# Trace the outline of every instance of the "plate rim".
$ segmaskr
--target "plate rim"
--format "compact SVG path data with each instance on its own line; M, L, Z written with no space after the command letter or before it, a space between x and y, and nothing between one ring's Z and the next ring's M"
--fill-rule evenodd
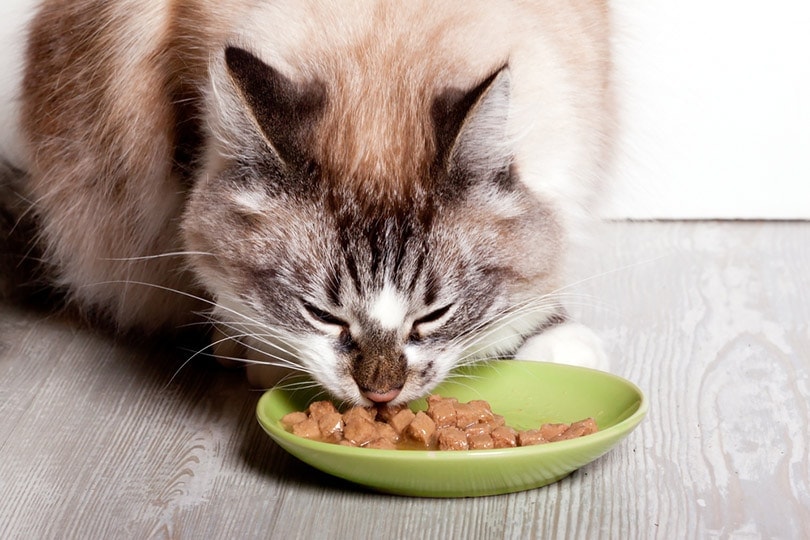
M633 402L625 411L635 408L625 419L585 437L546 444L511 448L451 451L410 449L400 450L348 447L326 442L308 439L293 434L282 427L278 420L265 423L263 419L263 406L275 393L289 391L278 388L272 388L265 391L259 399L256 406L257 419L264 430L273 438L279 437L294 445L302 446L314 451L320 451L345 456L363 455L372 458L377 456L404 460L408 457L436 460L456 460L461 456L476 456L476 459L493 459L497 456L519 454L552 454L562 450L615 438L623 433L629 434L647 415L649 407L648 399L643 391L634 383L616 374L585 367L550 362L519 359L498 360L500 361L533 363L597 373L601 376L614 379L618 382L630 388L639 399Z

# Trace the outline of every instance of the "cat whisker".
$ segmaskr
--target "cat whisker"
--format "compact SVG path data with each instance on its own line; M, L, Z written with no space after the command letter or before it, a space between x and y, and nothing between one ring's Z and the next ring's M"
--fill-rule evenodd
M465 352L459 359L459 363L474 363L480 360L482 353L492 350L499 344L514 338L514 334L506 335L499 339L488 343L483 347L475 349L476 345L483 342L493 335L514 323L527 314L538 311L545 311L550 314L559 308L559 303L548 297L541 298L527 301L520 305L503 310L491 318L485 321L486 326L481 327L482 332L466 333L458 339L455 345Z
M596 303L586 295L558 290L538 298L529 299L520 304L508 307L465 332L462 336L468 336L467 342L460 340L462 348L466 349L508 326L524 316L533 312L542 311L552 312L560 309L561 305L572 306L584 306L593 307ZM590 302L573 302L573 298L584 298ZM610 309L605 305L600 305L601 309ZM483 329L487 330L483 333L477 333Z
M214 257L215 255L209 252L195 251L179 251L175 252L168 252L152 255L128 257L111 257L103 258L100 260L113 261L137 261L152 260L164 258L179 257L189 256L189 255Z
M294 393L298 391L308 391L314 389L321 389L312 395L312 400L315 401L330 397L327 391L325 390L319 385L313 381L299 381L283 382L283 379L273 387L275 388Z
M264 326L260 329L266 333L247 331L238 322L236 326L224 325L228 329L238 331L235 333L228 333L222 332L224 337L209 346L214 346L220 343L230 340L237 342L244 348L255 352L259 354L272 357L282 361L282 358L269 351L274 350L293 358L298 356L296 353L297 347L291 343L283 339L279 333L272 333L270 328ZM255 346L241 338L248 338L262 345L266 345L267 349ZM285 359L290 365L290 367L297 366L290 358ZM281 345L286 345L290 347L289 350Z
M111 285L115 284L120 285L135 285L149 287L177 294L212 306L213 307L218 307L217 303L207 298L178 289L157 284L134 280L109 280L107 281L101 281L90 284L86 284L82 286L87 288L105 285Z
M659 260L665 256L658 256L593 275L568 284L538 298L528 300L500 311L496 314L471 328L456 338L456 345L466 352L457 361L460 366L475 364L484 360L479 354L494 347L504 339L511 339L511 335L491 343L486 343L486 346L472 351L476 344L484 342L487 338L513 323L523 316L533 312L555 308L559 309L562 305L571 306L595 307L606 310L615 311L615 307L597 301L593 296L582 293L571 292L571 289L584 283L643 264Z
M514 306L504 309L462 334L457 338L456 345L460 345L464 349L490 336L515 322L525 315L543 310L549 312L549 316L557 309L559 309L559 304L555 301L548 299L544 298L526 301L521 305ZM485 331L482 333L477 333L480 331Z
M302 371L306 370L303 366L287 357L277 355L265 349L263 349L249 345L244 345L249 349L263 356L265 356L274 360L273 362L265 362L260 359L254 358L250 359L246 359L246 363L269 365L279 367L284 367L298 371ZM287 352L280 348L278 350L283 353Z
M118 281L99 282L98 285L109 283L136 285L151 287L170 292L206 303L216 310L223 311L235 316L239 320L235 325L230 325L214 318L210 318L217 324L221 324L232 330L237 330L237 336L228 336L226 332L224 338L215 343L219 343L229 339L237 339L243 337L250 337L263 344L294 357L297 355L291 350L286 349L275 342L271 342L268 338L273 338L294 349L296 348L280 335L273 333L268 326L242 313L206 298L184 291L161 285L131 280L116 280ZM293 362L289 359L278 356L244 342L240 341L242 345L258 353L274 359L273 363L267 362L266 365L275 365L299 371L304 371L301 365ZM266 333L247 332L241 327L252 325ZM246 363L261 363L260 361L234 358L229 359ZM179 371L197 355L192 355L192 357L185 361L172 378L173 380ZM210 348L212 344L208 344L203 350Z
M446 380L451 380L457 385L465 388L469 390L475 390L475 387L458 381L475 379L475 377L467 376L463 374L455 374L451 372L451 374L447 376Z
M180 365L168 382L171 383L187 365L197 357L202 356L213 358L220 360L228 360L247 365L263 365L283 368L295 371L307 373L308 372L305 367L292 362L285 358L277 356L262 350L256 350L274 361L268 361L217 354L207 351L218 343L228 340L224 337L223 339L207 345L193 354Z
M477 332L491 327L492 324L502 318L509 315L520 311L526 308L533 300L529 300L517 305L507 307L497 312L488 318L478 322L477 324L467 329L467 330L455 338L456 344L463 344L463 340L468 336L477 336Z
M273 386L276 388L291 392L315 389L321 386L313 381L294 381L286 383L278 383ZM326 391L316 393L313 397L316 400L324 396L328 396Z
M260 332L250 331L249 326L241 323L236 323L232 325L228 324L218 323L229 330L235 331L233 333L221 332L225 335L238 342L243 346L261 352L255 347L251 346L239 338L250 338L259 343L287 354L294 357L297 356L297 346L288 340L284 338L280 332L264 325L259 328Z

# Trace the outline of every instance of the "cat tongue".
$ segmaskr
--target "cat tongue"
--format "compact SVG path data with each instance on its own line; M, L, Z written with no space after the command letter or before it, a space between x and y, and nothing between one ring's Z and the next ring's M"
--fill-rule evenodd
M376 403L386 403L391 401L399 395L400 391L399 389L394 389L384 393L379 393L371 391L367 391L363 392L363 395L370 400Z

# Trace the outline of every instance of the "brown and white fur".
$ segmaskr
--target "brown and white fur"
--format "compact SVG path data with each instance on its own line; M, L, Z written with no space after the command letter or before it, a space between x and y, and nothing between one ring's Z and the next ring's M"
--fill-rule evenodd
M567 246L590 211L608 153L612 118L608 12L605 0L336 1L332 0L12 0L25 16L14 20L27 40L19 79L3 83L4 115L14 119L13 141L4 141L5 212L36 229L42 275L85 314L112 322L117 329L154 332L197 320L205 310L218 323L218 353L302 369L338 398L359 403L408 400L426 393L459 364L503 355L603 365L604 355L592 332L568 320L557 293L565 285L563 269Z

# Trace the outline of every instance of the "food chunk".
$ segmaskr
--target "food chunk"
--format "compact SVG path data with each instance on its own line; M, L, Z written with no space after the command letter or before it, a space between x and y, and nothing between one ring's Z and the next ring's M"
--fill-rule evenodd
M517 446L517 432L513 428L506 426L498 426L493 429L490 434L493 440L493 444L494 448L508 448Z
M375 427L377 434L379 438L384 439L391 442L391 443L396 444L401 438L400 436L390 424L383 422L375 422Z
M491 424L487 423L478 423L467 427L465 431L468 436L487 435L491 433L494 428Z
M374 409L377 419L383 422L390 423L392 418L393 418L399 413L403 410L411 410L404 404L394 406L381 406Z
M469 449L473 450L488 449L494 448L494 441L492 437L489 433L476 432L468 432L467 437Z
M593 418L588 418L586 419L572 423L569 428L555 438L552 441L567 440L577 438L597 432L597 427Z
M436 423L424 412L419 410L405 431L407 437L411 440L426 448L430 447L433 441L433 437L436 431Z
M542 436L546 441L550 441L554 440L565 432L569 427L569 425L564 423L544 423L540 428L540 432Z
M466 433L462 430L456 427L451 426L442 428L438 432L437 441L439 450L466 450L469 448Z
M374 421L359 416L355 416L345 423L343 430L343 437L355 446L363 446L378 438Z
M343 413L343 418L345 422L349 421L356 417L360 417L366 419L370 421L375 421L377 414L377 409L373 408L359 407L353 407L347 411Z
M298 436L314 440L319 440L321 437L321 433L318 424L318 422L315 418L309 417L305 421L297 423L292 426L292 433Z
M518 446L528 446L547 443L547 441L542 435L541 430L527 430L518 432L517 436L517 440Z
M543 444L585 436L596 432L598 427L593 417L570 423L544 423L536 429L518 430L506 425L503 416L494 413L486 401L476 399L462 404L456 399L432 395L427 400L427 410L414 412L405 405L369 407L353 407L341 414L330 401L312 402L306 412L293 412L282 417L281 424L290 432L309 439L350 446L380 449L417 449L454 451L510 448Z
M329 401L317 401L310 404L309 409L309 415L317 419L327 414L334 413L338 412L334 405Z
M343 432L344 424L343 417L338 411L323 414L318 419L318 427L320 431L322 439L326 442L330 442L335 443L340 442L343 438Z
M308 419L306 412L297 411L286 414L281 420L282 424L289 430L293 426Z
M415 418L417 416L411 410L406 408L401 410L394 415L389 422L389 423L398 434L402 434Z
M431 396L428 400L428 406L427 413L435 423L438 428L444 428L452 426L456 426L456 407L458 403L456 399L444 399L439 396Z

